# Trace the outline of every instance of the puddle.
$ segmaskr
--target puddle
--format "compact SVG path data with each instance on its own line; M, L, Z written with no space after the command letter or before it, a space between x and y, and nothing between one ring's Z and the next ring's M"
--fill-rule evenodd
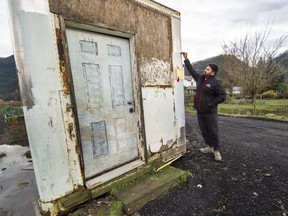
M6 156L2 156L0 162L0 216L11 216L9 215L17 216L21 216L25 215L30 216L36 215L35 210L37 204L38 194L35 176L32 163L28 161L29 159L22 155L27 151L28 147L14 146L4 145L0 145L0 153Z

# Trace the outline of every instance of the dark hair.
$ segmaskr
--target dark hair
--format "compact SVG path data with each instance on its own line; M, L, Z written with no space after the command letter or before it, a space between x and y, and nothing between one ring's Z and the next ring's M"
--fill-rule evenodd
M215 76L217 74L218 70L218 66L215 64L210 64L208 65L212 70L213 71L215 72Z

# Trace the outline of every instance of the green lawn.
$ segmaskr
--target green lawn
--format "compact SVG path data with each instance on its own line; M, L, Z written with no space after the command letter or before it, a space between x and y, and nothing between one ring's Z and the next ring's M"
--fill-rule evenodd
M248 102L244 100L234 100L230 103L224 103L219 105L218 108L218 113L223 115L236 116L256 116L275 119L288 121L288 99L282 99L280 100L258 100L256 104L256 112L257 113L253 114L253 105ZM186 109L187 112L190 112L195 113L194 109L192 108L192 104L187 104Z

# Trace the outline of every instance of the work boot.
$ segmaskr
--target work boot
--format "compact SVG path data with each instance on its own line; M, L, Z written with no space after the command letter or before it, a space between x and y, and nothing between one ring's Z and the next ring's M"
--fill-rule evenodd
M208 146L204 148L202 148L201 147L200 152L205 153L213 153L214 151L213 147Z
M216 161L221 161L222 159L222 157L219 150L215 150L214 153L215 162Z

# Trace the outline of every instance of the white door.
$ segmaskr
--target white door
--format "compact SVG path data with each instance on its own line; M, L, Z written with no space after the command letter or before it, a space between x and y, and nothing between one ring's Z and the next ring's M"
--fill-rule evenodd
M110 170L123 164L138 158L137 130L136 119L134 109L133 88L131 74L131 64L130 57L129 40L122 38L80 30L71 29L67 29L68 46L76 101L81 138L82 149L85 169L85 177L89 178L105 171Z

